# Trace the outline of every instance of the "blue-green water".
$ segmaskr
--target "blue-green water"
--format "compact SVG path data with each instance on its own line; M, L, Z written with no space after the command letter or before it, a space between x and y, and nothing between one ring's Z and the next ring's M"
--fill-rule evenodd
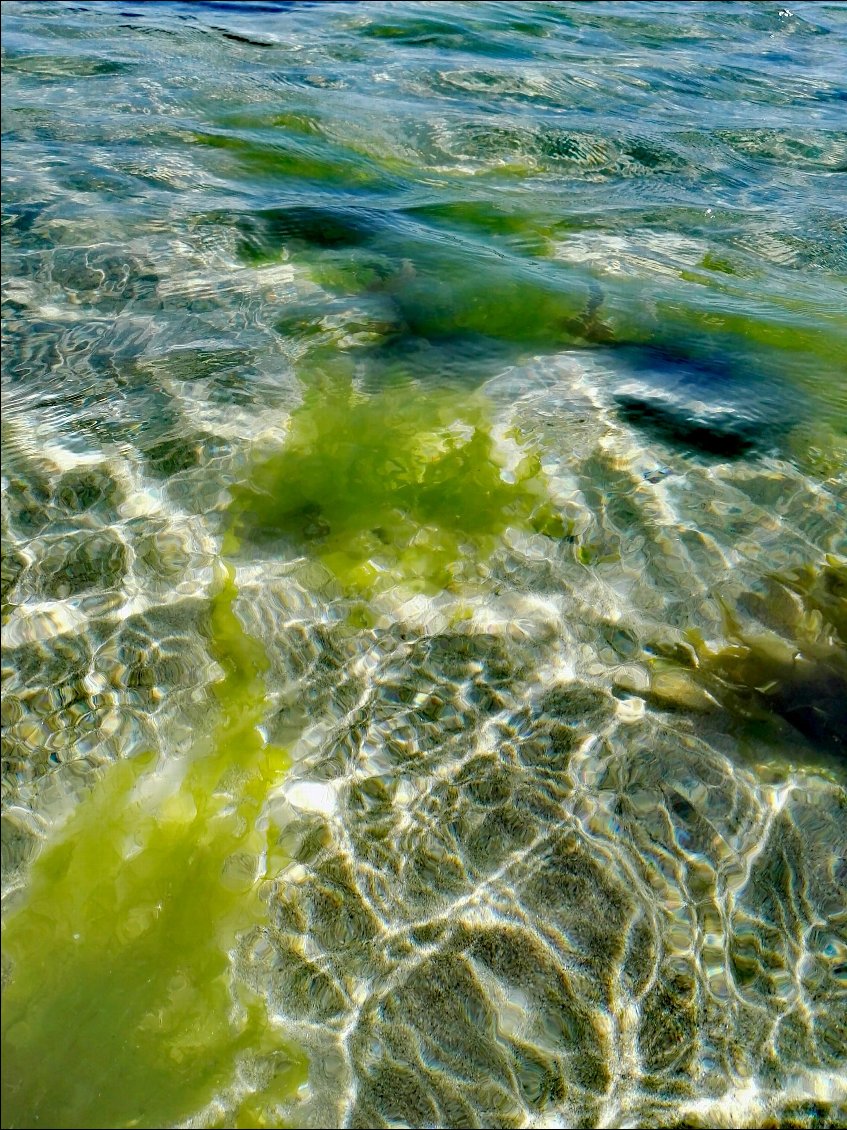
M847 5L824 3L48 3L3 3L3 652L4 1126L307 1127L837 1126L847 1121Z

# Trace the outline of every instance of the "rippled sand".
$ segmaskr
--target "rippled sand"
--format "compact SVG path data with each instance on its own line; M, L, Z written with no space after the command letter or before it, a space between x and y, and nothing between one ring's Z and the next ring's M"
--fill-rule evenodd
M446 5L156 6L139 13L51 4L4 6L5 83L3 533L3 855L6 904L3 1125L280 1126L838 1126L847 1118L847 822L847 495L843 208L832 204L846 139L833 125L846 26L837 6ZM734 61L703 63L730 37Z

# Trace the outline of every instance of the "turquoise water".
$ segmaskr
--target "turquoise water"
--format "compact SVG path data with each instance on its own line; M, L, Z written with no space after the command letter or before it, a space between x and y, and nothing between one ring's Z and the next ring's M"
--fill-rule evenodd
M3 3L3 1125L316 1127L837 1126L847 1121L847 315L847 5L824 3L48 3Z

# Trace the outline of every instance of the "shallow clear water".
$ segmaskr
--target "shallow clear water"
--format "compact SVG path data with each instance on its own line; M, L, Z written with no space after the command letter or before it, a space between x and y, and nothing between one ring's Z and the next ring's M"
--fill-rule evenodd
M3 601L4 1126L836 1126L847 1120L847 363L847 6L842 4L246 3L45 4L3 4Z

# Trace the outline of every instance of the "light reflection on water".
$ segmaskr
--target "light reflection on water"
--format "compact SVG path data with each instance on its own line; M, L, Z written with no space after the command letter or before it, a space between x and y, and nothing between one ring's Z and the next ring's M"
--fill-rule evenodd
M844 8L833 4L4 4L4 333L3 398L4 884L10 898L4 1126L73 1116L90 1124L331 1126L837 1125L845 1119L844 735L847 733L847 220L838 190L847 167L843 123ZM226 829L186 901L187 930L151 941L164 987L199 936L223 922L194 1048L186 1060L186 1017L195 1014L185 993L171 1004L177 1019L134 1057L117 1011L105 1007L71 1056L52 1046L35 1071L40 1025L62 1024L71 996L113 998L95 983L114 955L106 935L86 950L84 978L33 945L67 931L62 905L118 906L114 922L122 946L146 898L203 845L227 796ZM120 871L97 866L99 804L104 859L132 826L166 845ZM127 1084L96 1100L97 1063L126 1051ZM174 787L170 803L158 796L188 750L211 750L189 786ZM286 749L291 769L249 775L261 749ZM148 1079L168 1078L161 1109L140 1111ZM210 1076L186 1081L169 1063L214 1060ZM193 829L177 851L168 839L173 808ZM235 569L221 613L221 562ZM233 896L234 874L266 879Z

